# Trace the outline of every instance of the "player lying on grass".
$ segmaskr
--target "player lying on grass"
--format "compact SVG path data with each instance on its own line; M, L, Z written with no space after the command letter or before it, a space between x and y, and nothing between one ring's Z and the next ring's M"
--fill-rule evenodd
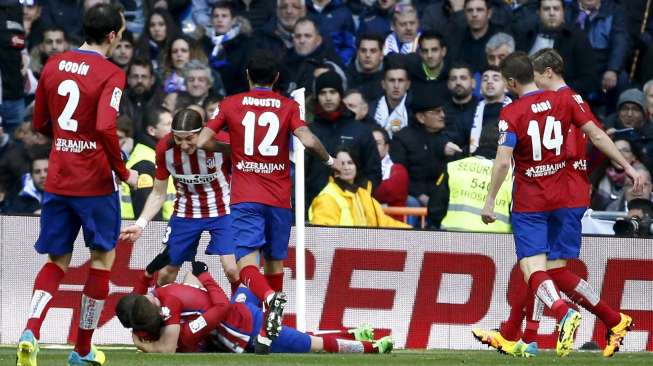
M130 294L121 299L116 308L116 313L124 327L132 328L134 344L143 352L152 353L224 352L239 353L254 351L254 340L259 333L263 322L263 314L260 308L260 301L246 287L240 287L230 301L208 272L206 264L199 262L193 262L193 275L187 274L183 284L174 283L155 288L151 294L145 295ZM313 335L301 332L291 327L281 326L279 330L279 336L272 341L270 351L274 353L298 353L319 352L342 353L389 353L394 346L391 337L384 337L374 341L373 330L367 326L327 334Z
M606 357L611 357L617 352L632 323L632 318L610 307L588 283L567 268L567 259L578 259L580 251L582 226L581 220L589 204L590 188L586 167L588 138L580 129L572 125L564 138L567 155L565 170L569 193L566 199L566 205L572 210L568 216L564 218L565 235L557 237L554 249L547 253L546 271L557 287L572 300L597 316L609 329L606 346L602 353ZM502 324L500 331L473 330L474 336L481 342L508 354L527 357L537 354L537 343L535 343L542 307L537 305L537 300L526 284L516 280L516 286L510 290L516 300L511 309L509 319ZM563 77L564 61L555 49L545 48L531 56L534 72L534 81L540 89L552 91L576 103L571 105L578 108L579 114L573 114L595 130L593 135L601 134L600 124L580 95L568 87ZM520 341L519 333L524 316L526 316L526 329ZM609 156L606 146L597 146ZM618 154L615 146L611 151ZM623 166L632 171L632 166Z

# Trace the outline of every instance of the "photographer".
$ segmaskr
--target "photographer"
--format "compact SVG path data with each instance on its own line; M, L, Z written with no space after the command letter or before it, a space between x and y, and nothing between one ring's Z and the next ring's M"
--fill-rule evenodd
M652 236L651 232L653 221L653 203L650 201L645 199L637 198L628 202L628 216L624 219L617 220L614 225L614 231L616 235L647 238Z

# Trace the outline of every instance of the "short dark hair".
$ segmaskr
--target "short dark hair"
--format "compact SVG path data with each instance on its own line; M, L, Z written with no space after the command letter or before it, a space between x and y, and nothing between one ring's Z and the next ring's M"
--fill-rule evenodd
M543 0L538 0L538 11L541 8ZM556 0L559 1L563 8L564 11L564 0Z
M149 70L151 75L154 76L154 69L152 63L149 59L142 57L136 57L132 59L132 60L129 64L126 71L126 75L129 76L131 69L135 66L143 67L148 69Z
M451 65L449 68L449 72L454 69L466 69L471 77L473 77L474 72L469 64L466 63L461 61L459 61L451 64Z
M218 94L214 94L210 93L204 100L202 103L201 107L205 109L211 104L220 102L224 99L223 96L222 96Z
M124 131L126 136L129 137L133 137L134 128L133 124L134 125L132 120L129 115L125 114L122 114L117 117L116 122L116 129L120 131Z
M439 32L432 30L428 30L423 32L422 32L418 40L418 44L421 49L422 45L422 42L426 40L436 40L440 43L440 47L446 47L446 44L443 36Z
M530 56L533 67L533 69L539 73L543 73L546 68L550 68L556 74L563 77L564 71L564 61L560 54L554 49L550 48L545 48L538 51L531 56Z
M357 37L356 43L356 47L358 49L363 40L364 41L373 41L378 43L379 47L379 49L383 50L384 38L380 35L376 33L364 32Z
M135 302L138 295L132 294L127 294L120 299L117 304L115 309L115 313L123 327L128 328L132 328L131 313Z
M337 156L339 152L344 152L348 154L351 158L353 162L356 167L356 175L354 179L354 185L358 187L363 187L367 184L368 180L365 176L360 163L360 157L356 151L356 150L348 146L340 146L335 150L334 156ZM336 183L343 184L343 181L336 177Z
M521 51L516 51L505 58L501 61L500 66L501 73L505 79L512 79L523 85L534 81L533 71L533 66L527 54Z
M143 294L135 298L129 318L131 322L133 330L138 331L143 331L153 335L158 335L164 323L162 316L159 313L157 306L150 302Z
M122 35L121 42L123 41L126 42L130 43L133 46L135 46L135 41L134 36L132 32L128 30L124 30Z
M172 129L176 131L190 131L195 130L201 128L203 124L203 120L201 115L196 110L189 108L185 108L176 113L173 119L172 124Z
M68 41L68 37L67 33L63 27L56 25L50 25L45 28L42 33L44 35L48 32L61 32L63 35L64 40Z
M392 52L384 57L383 71L384 78L390 70L396 70L400 69L405 71L408 78L410 77L407 66L405 61L404 56L394 52Z
M346 91L343 96L343 99L351 95L356 94L360 94L362 99L367 103L369 104L368 100L367 99L361 90L355 88L351 88Z
M500 73L501 71L499 67L494 65L487 65L484 69L481 75L486 72L488 71L492 71Z
M306 16L298 19L293 28L293 34L295 29L299 24L306 23L311 23L318 34L320 34L320 29L317 23L312 19Z
M212 6L211 5L211 10L210 15L212 16L215 9L225 9L229 10L232 17L232 18L236 16L236 8L232 2L224 0L220 0Z
M51 148L49 144L44 144L46 145L35 145L30 148L28 152L28 156L31 162L31 165L34 161L39 160L45 160L49 159L49 155Z
M372 132L377 132L381 133L386 144L389 144L390 142L390 138L389 134L386 129L385 129L378 125L376 125L372 127Z
M638 199L633 199L628 202L628 208L629 210L636 209L642 210L643 213L645 217L653 217L653 203L650 201L646 199L640 198L636 198Z
M491 5L489 0L480 0L478 1L483 1L485 4L487 9L491 9ZM465 8L467 4L472 1L477 1L475 0L465 0L464 2L464 6Z
M123 18L120 11L115 5L109 4L97 4L87 10L84 16L83 27L86 42L90 44L102 44L110 33L114 32L118 33L123 25Z
M262 49L257 49L252 52L246 66L249 77L252 83L262 85L270 85L274 83L278 75L279 65L279 60L270 50Z
M160 116L165 113L171 113L166 109L162 107L158 106L152 106L154 107L147 108L145 112L143 117L145 125L145 127L154 127L155 129L158 124Z

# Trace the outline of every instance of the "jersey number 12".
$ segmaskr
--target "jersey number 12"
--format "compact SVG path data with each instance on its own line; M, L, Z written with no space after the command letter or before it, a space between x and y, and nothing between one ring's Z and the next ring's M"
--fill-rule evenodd
M279 118L274 112L265 112L260 115L257 120L255 112L248 111L242 121L242 125L245 127L244 142L244 153L249 156L254 155L254 141L256 125L263 127L268 126L267 131L263 139L258 146L259 153L263 156L278 156L278 146L272 144L277 137L279 130Z
M555 150L555 155L558 156L561 152L561 147L563 143L563 139L561 122L556 120L553 116L547 116L543 133L543 137L540 136L540 131L538 122L535 120L531 120L528 125L527 134L531 137L533 157L533 161L542 161L542 145L549 150Z

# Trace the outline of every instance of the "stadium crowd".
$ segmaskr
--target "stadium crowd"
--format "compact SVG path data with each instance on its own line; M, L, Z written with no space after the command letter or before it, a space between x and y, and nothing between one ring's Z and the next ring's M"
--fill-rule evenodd
M112 0L123 7L128 30L110 58L128 76L117 125L120 142L127 165L142 174L137 189L122 188L123 218L137 218L152 187L154 174L153 146L169 132L174 112L192 105L208 121L225 96L248 90L245 65L253 49L271 49L284 61L276 88L286 94L300 87L306 88L306 120L332 156L344 150L353 169L352 179L332 176L329 168L307 155L306 201L311 223L403 226L391 217L381 217L380 206L428 207L428 227L464 228L455 215L447 216L464 207L454 195L479 172L469 168L476 160L455 164L466 159L493 159L497 149L499 110L511 101L497 67L501 60L517 49L532 54L543 48L555 48L565 60L565 80L588 101L619 149L635 168L648 173L645 191L634 196L623 169L592 150L586 167L593 183L592 210L625 212L631 199L651 200L651 172L653 162L653 24L644 0L305 0ZM41 70L49 57L78 46L83 39L81 30L84 11L101 0L1 0L0 57L2 89L0 111L0 213L38 214L48 163L48 152L53 142L31 128L32 103ZM468 193L487 190L487 183L475 184ZM337 209L348 211L349 218L331 217ZM166 205L158 217L167 219Z

